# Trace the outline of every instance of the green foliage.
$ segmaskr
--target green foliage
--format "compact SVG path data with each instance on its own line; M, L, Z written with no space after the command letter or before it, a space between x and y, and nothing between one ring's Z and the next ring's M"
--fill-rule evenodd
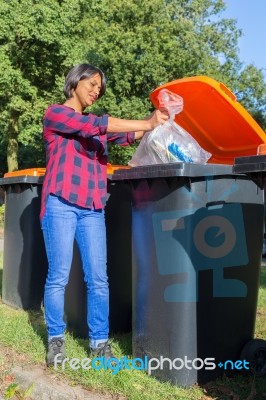
M161 84L169 81L187 76L206 75L226 83L231 88L238 91L240 100L255 114L250 105L263 101L259 94L260 90L265 90L266 86L262 79L254 82L253 87L253 95L250 99L250 103L246 104L243 99L247 97L248 78L240 88L239 73L241 66L238 56L237 42L242 32L237 28L235 20L218 19L219 14L225 8L224 1L197 0L191 1L184 0L172 1L156 0L151 3L149 0L126 1L114 0L111 5L108 0L92 1L90 16L95 23L86 24L89 38L87 56L89 60L102 68L106 73L108 80L108 88L106 96L101 100L100 108L107 111L112 115L125 118L141 118L151 111L152 105L149 99L150 92ZM109 151L111 162L127 164L132 154L132 150L111 147Z
M1 21L0 36L0 127L7 149L9 170L17 169L17 151L21 167L27 166L33 162L37 166L44 164L44 154L41 136L42 130L41 124L44 111L50 102L62 101L62 86L65 73L73 63L79 60L80 49L83 32L80 22L84 13L87 9L87 2L83 0L69 0L65 1L47 0L42 1L24 0L13 0L0 3L0 15Z
M239 100L249 111L257 121L264 129L266 132L266 94L265 75L263 71L258 69L253 65L248 65L239 75L238 84L236 88L236 94Z
M236 44L241 33L235 28L235 22L226 20L212 21L211 17L223 9L223 1L154 0L151 4L150 0L125 1L115 0L111 3L107 0L97 1L93 0L90 12L90 17L94 23L86 24L88 43L87 57L91 62L100 66L107 74L109 91L102 104L112 114L119 116L142 117L150 110L149 93L160 84L186 76L199 75L203 74L219 78L223 76L225 68L238 68L238 62ZM225 61L221 62L221 54Z
M129 146L122 148L120 146L116 145L111 145L109 148L109 154L108 159L109 163L113 164L114 165L127 165L133 154L136 149L137 145Z
M21 400L29 398L28 396L30 396L33 391L34 386L33 384L25 391L24 391L20 389L18 384L14 383L11 383L6 390L5 397L6 400L10 399L14 399Z
M226 7L224 0L137 0L42 0L13 0L0 2L0 127L2 135L0 142L0 157L1 165L10 170L18 168L44 166L44 152L41 134L43 113L48 104L63 101L62 90L65 75L71 66L77 63L86 61L101 67L106 74L108 82L107 94L91 109L97 114L107 112L116 117L129 118L143 118L151 111L152 105L149 99L150 92L161 84L181 77L197 75L206 75L223 82L231 89L262 126L266 130L265 89L266 91L265 73L254 66L243 66L238 56L238 41L242 33L237 27L236 20L221 18L222 12ZM127 148L111 149L109 154L112 160L122 159L127 160L131 151ZM7 164L1 160L6 157L7 152Z
M0 227L2 227L4 223L5 211L5 205L3 204L4 205L0 205Z

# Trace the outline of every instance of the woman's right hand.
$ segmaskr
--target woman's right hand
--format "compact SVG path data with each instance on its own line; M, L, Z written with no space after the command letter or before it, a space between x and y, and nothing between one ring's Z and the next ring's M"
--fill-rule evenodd
M169 118L169 114L167 109L157 109L154 111L148 116L144 119L150 122L150 129L148 130L151 130L160 125L166 122Z

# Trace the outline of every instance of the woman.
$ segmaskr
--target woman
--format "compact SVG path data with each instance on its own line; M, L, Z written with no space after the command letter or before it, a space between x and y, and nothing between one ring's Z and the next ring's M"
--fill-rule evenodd
M159 110L155 111L144 120L124 120L105 115L99 117L83 111L105 93L106 84L104 74L100 69L88 64L81 64L72 68L67 75L64 87L65 103L52 105L46 111L43 123L43 133L46 149L46 158L47 164L42 193L41 221L49 267L45 287L44 300L45 316L48 333L47 365L53 365L56 356L57 363L65 359L65 346L64 333L66 325L63 319L65 286L68 282L73 253L73 243L75 238L79 248L87 289L88 309L87 319L91 352L94 356L114 357L108 340L109 328L109 294L106 267L106 237L104 213L107 188L107 142L111 141L122 146L131 144L142 137L144 133L165 122L169 115Z

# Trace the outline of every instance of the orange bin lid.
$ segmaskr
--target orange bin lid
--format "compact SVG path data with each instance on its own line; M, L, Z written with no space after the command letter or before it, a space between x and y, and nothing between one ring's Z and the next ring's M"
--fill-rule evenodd
M45 173L46 169L44 168L29 168L31 169L26 169L10 172L4 174L4 178L12 177L25 176L43 176ZM111 175L112 174L113 174L115 170L120 169L127 169L131 168L130 166L114 165L107 163L107 174Z
M266 134L244 107L237 101L236 97L224 84L206 76L196 76L194 77L184 78L167 83L155 89L150 96L155 107L158 107L158 101L157 97L160 90L164 88L182 97L184 102L184 107L182 112L175 117L175 122L181 126L194 137L201 147L211 153L212 157L209 159L208 163L233 165L234 158L243 156L256 155L258 146L263 143L266 143Z
M44 168L29 168L31 169L26 169L10 172L4 174L4 178L12 177L25 176L43 176L45 173L46 169Z
M128 166L116 165L108 163L107 164L107 174L109 175L113 174L115 170L122 169L129 169L132 167Z

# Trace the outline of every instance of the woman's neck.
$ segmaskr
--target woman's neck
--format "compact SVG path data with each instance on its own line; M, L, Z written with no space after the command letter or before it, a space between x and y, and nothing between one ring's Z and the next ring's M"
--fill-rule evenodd
M80 104L77 104L75 101L75 99L67 99L64 104L64 105L73 109L77 112L82 114L83 110Z

